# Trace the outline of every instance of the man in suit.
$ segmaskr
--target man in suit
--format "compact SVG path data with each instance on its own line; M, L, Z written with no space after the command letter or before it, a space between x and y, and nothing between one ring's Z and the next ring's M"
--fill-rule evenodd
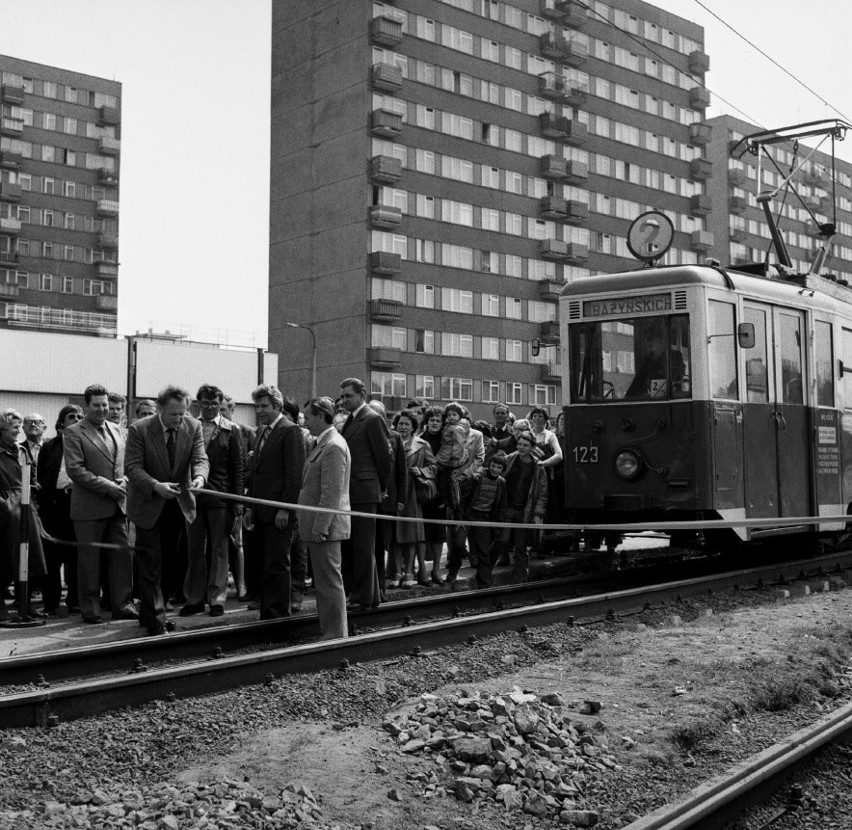
M188 566L184 588L186 603L179 613L182 617L204 612L206 600L210 607L210 617L222 616L227 595L228 569L228 536L235 515L242 515L243 507L240 503L205 494L198 494L196 502L196 517L188 528ZM220 414L219 409L224 395L216 385L204 384L198 390L196 399L200 409L202 434L210 468L206 489L242 496L244 488L243 458L242 443L237 425ZM209 541L210 561L208 569L206 550Z
M384 419L366 404L366 386L358 378L347 378L340 385L342 406L349 414L341 432L349 447L351 457L350 500L352 511L375 514L386 490L391 469L390 432ZM349 602L354 610L375 607L380 603L380 589L375 562L375 518L353 517L351 521L351 538L343 545L343 572L345 586L350 593Z
M140 601L140 625L146 628L149 635L158 635L166 632L165 607L161 582L163 557L172 558L188 523L192 522L196 515L195 490L204 486L210 470L204 447L201 423L187 415L188 397L187 391L175 386L168 386L158 395L159 414L135 422L130 426L127 439L126 466L128 481L128 517L136 526Z
M44 529L52 538L43 538L43 544L47 568L47 575L43 586L44 612L51 615L58 613L61 596L63 567L68 588L66 599L67 613L75 608L79 609L77 563L76 535L70 513L72 481L68 475L64 457L64 430L85 418L82 409L75 404L68 404L60 410L55 427L57 433L55 437L45 442L40 453L37 477L40 488L38 510Z
M132 588L132 556L129 545L126 520L125 440L119 427L107 420L109 408L107 389L100 385L91 385L84 392L84 419L65 430L63 443L66 472L72 483L70 512L78 543L78 589L81 612L85 623L102 623L100 603L100 575L101 545L105 545L111 607L113 619L137 619L137 614L131 598Z
M260 426L249 465L248 482L248 496L292 504L297 502L306 453L302 430L282 414L284 399L278 387L261 385L251 393ZM245 511L245 527L253 531L257 525L254 553L262 564L262 576L260 602L260 620L291 616L291 600L290 552L295 517L289 507L258 506Z
M306 542L313 571L320 631L323 640L348 637L346 618L346 599L341 568L341 541L350 536L350 516L341 514L300 511L298 520L302 540ZM298 504L349 511L350 453L346 442L333 426L334 404L328 396L310 399L304 406L305 426L317 440L305 463Z

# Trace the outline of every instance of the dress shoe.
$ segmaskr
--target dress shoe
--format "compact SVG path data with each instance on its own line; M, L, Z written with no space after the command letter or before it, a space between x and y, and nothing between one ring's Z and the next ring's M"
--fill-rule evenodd
M224 615L224 607L221 605L212 605L209 613L210 617L220 617ZM180 613L183 614L183 611Z
M138 620L138 614L135 609L129 608L124 608L117 612L113 612L112 617L113 620Z
M83 619L84 623L91 624L100 624L104 622L102 616L98 615L97 616L87 617Z
M201 613L203 613L205 608L204 603L200 603L196 604L188 603L181 608L179 612L179 616L186 617Z
M170 620L166 620L165 627L166 631L170 633L175 631L176 630L176 626L174 622Z
M434 571L431 575L431 583L435 585L439 585L439 586L444 584L444 580L437 574Z
M160 636L166 634L166 628L162 626L147 627L147 632L148 636Z

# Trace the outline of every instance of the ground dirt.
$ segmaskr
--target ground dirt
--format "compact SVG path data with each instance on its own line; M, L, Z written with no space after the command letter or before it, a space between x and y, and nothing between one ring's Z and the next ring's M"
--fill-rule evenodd
M621 623L593 626L596 636L578 648L562 647L561 637L572 631L565 625L546 630L553 646L537 664L477 683L464 683L466 689L505 694L518 687L538 694L557 691L577 706L570 716L595 730L615 757L619 767L599 776L587 792L582 807L599 812L598 827L616 828L750 754L757 752L842 702L849 689L847 669L852 659L852 590L842 590L801 595L787 599L771 589L748 597L734 593L634 617ZM451 774L430 756L401 754L393 738L374 719L364 724L301 721L245 737L238 748L183 771L182 781L203 781L224 776L249 782L262 791L278 790L288 781L300 781L321 800L325 820L371 825L375 828L548 827L550 822L515 811L509 814L493 802L463 804L441 790L429 798L411 773L436 771L441 782L449 785ZM601 701L601 712L582 716L579 703L585 700ZM513 668L512 637L504 640L502 662ZM421 691L439 694L457 690L459 683ZM414 705L417 699L399 702L391 713ZM381 677L381 665L363 667Z

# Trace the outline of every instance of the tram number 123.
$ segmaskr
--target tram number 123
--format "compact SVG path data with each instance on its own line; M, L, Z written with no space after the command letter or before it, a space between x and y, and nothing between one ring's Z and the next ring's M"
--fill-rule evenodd
M575 445L573 448L573 454L576 463L585 464L589 464L598 463L599 459L598 448L597 446L591 446Z

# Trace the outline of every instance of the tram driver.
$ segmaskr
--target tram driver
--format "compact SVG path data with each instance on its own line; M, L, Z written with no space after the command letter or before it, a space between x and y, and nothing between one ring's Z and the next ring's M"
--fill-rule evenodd
M645 354L633 379L625 394L625 398L662 397L671 391L681 391L686 371L685 361L680 351L667 345L665 324L655 320L652 325L646 328L641 339L646 341ZM640 341L639 331L637 332L637 345ZM670 391L668 385L669 381L673 387Z

